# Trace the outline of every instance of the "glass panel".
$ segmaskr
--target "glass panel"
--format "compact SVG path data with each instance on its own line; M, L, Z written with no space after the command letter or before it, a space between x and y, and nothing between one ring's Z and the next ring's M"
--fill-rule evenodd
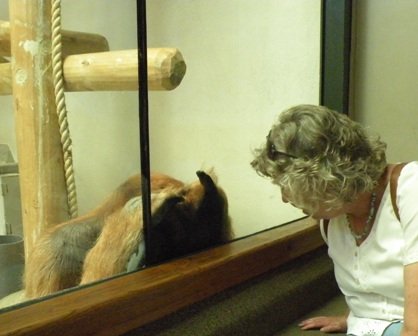
M165 173L183 181L193 181L197 170L213 167L219 179L219 184L227 194L235 236L240 237L299 218L304 215L300 211L282 203L279 189L261 178L250 167L252 152L265 138L271 124L280 111L293 105L304 103L319 104L320 14L321 1L268 0L264 2L236 0L229 1L217 0L154 0L148 2L148 48L167 46L178 48L184 57L187 68L185 76L179 87L171 92L149 92L150 107L151 169Z
M280 111L297 103L319 103L320 23L321 1L265 0L262 5L252 0L153 0L147 2L148 22L148 48L177 48L184 58L187 67L186 74L179 86L171 91L150 91L150 133L151 169L168 175L187 184L197 179L196 171L213 169L228 199L230 216L236 239L302 217L302 212L282 203L278 188L259 177L250 167L252 149L260 145L265 137L272 122ZM104 92L67 92L66 97L72 141L79 213L83 215L101 203L123 180L140 170L137 91L110 91ZM121 2L97 0L63 0L62 5L62 23L65 30L100 34L106 38L112 51L136 49L136 1L130 0ZM17 161L17 150L12 102L12 96L0 96L0 144L7 144L13 158ZM0 20L8 20L8 0L0 0ZM21 300L15 296L8 304L0 296L0 308Z
M83 215L95 208L104 201L113 190L131 175L138 174L140 168L139 145L138 94L134 79L134 87L127 90L119 89L93 92L88 87L92 82L84 83L87 87L78 92L65 92L73 156L79 215ZM134 50L133 60L136 61L137 37L136 0L128 0L121 2L105 1L64 0L61 5L62 27L66 31L98 34L106 39L111 51ZM0 96L0 184L9 190L7 200L3 202L2 192L0 196L0 235L8 234L4 239L0 236L0 255L3 245L11 245L11 234L23 235L20 215L16 222L10 214L19 206L20 210L19 185L10 173L10 162L18 162L18 148L16 140L16 128L13 110L13 96L8 93ZM0 309L21 301L20 291L8 299L4 296L22 288L21 277L17 274L13 282L19 286L0 292ZM0 21L2 32L8 31L9 13L9 0L0 0ZM0 56L0 64L10 66L10 49L6 52L1 41ZM87 55L80 64L75 64L80 68L94 64ZM127 56L111 56L118 66L127 60ZM0 287L6 282L3 271L0 275ZM63 34L63 48L71 35ZM112 76L105 78L101 77L105 85L111 82ZM5 155L6 149L10 151L10 157ZM136 69L132 68L133 75L137 73ZM99 69L105 73L110 69ZM12 173L18 177L17 170ZM57 195L56 201L62 197ZM1 38L6 37L0 33ZM0 256L0 260L6 259ZM10 258L6 258L9 263Z

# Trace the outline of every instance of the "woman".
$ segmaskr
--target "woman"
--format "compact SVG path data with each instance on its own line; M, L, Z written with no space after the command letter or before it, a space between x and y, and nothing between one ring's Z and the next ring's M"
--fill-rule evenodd
M333 261L336 279L349 307L349 312L344 316L325 316L311 318L300 323L301 330L318 329L324 332L345 332L350 335L398 335L407 336L418 335L418 162L411 162L404 166L397 181L396 202L392 204L389 182L394 165L386 163L386 145L379 139L367 135L364 128L344 115L321 106L301 105L282 112L270 131L265 145L255 151L255 158L251 165L261 175L267 177L281 188L283 202L289 202L314 218L321 219L321 230L328 245L328 252ZM399 209L400 221L396 216L394 206Z

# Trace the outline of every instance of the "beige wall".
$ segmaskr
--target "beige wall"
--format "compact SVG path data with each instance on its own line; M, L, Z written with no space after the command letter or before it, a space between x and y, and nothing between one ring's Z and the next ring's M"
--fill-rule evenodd
M187 62L187 73L181 86L172 92L151 92L150 97L151 145L152 169L162 171L187 181L194 181L196 169L214 166L222 185L228 193L235 230L240 237L300 217L302 213L290 206L282 204L279 189L255 174L250 166L251 150L260 144L275 116L283 109L299 103L319 103L319 58L320 0L263 0L263 5L252 0L152 0L148 2L148 43L150 47L178 47ZM66 93L73 147L80 214L94 206L122 180L139 169L137 92ZM134 0L64 0L62 7L63 29L100 33L108 38L111 50L136 48L136 9ZM0 143L9 143L16 157L16 149L11 97L0 97ZM8 19L7 0L0 0L0 19Z
M172 46L179 48L187 63L186 75L179 88L171 92L154 92L150 93L151 129L151 164L154 169L167 171L186 180L192 179L195 171L203 167L213 166L229 198L230 210L236 232L239 236L251 233L301 217L301 212L281 202L279 188L258 176L250 167L251 151L263 141L272 122L280 111L292 105L303 103L319 103L320 1L304 0L265 0L261 2L250 0L193 0L148 0L148 43L149 47Z
M353 93L354 102L353 107L353 114L356 119L376 132L388 143L388 160L393 161L410 161L418 158L418 0L366 0L356 2L356 26Z

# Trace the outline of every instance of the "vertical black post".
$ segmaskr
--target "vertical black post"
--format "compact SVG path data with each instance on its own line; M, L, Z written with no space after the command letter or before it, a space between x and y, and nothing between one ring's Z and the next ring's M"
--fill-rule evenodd
M321 48L321 96L320 103L330 108L347 114L349 109L350 62L351 42L352 8L352 0L323 0L322 9Z
M148 87L147 83L148 79L147 66L147 42L146 19L146 0L137 0L137 33L138 55L138 84L139 110L140 150L142 190L143 220L143 229L145 244L145 264L147 264L147 253L151 238L150 230L151 224L151 201L150 196L151 192L150 179L150 163L149 140L148 98Z

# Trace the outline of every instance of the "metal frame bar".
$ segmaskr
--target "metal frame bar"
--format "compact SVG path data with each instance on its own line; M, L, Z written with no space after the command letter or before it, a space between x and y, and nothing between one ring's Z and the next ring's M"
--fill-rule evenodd
M352 15L352 0L323 0L322 9L321 44L321 81L320 104L343 113L348 114L349 109L350 65L351 43Z

